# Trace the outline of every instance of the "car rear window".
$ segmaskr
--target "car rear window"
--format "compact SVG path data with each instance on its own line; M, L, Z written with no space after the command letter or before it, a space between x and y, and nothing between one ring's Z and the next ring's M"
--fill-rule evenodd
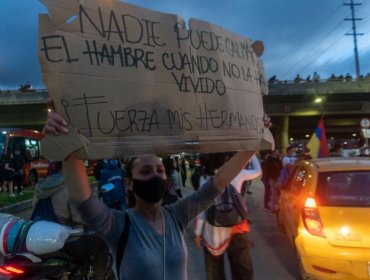
M341 171L339 172L323 172L319 173L318 185L316 195L319 205L326 206L343 206L366 207L370 207L370 171Z

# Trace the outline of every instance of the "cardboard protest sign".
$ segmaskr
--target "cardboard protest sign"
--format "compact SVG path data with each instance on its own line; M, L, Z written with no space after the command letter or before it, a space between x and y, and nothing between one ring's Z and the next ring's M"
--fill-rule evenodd
M74 152L78 157L86 159L112 158L146 153L167 154L178 152L215 152L237 150L254 150L272 148L273 139L268 129L264 129L262 95L268 93L262 63L257 57L248 38L242 37L207 22L191 19L187 29L184 21L176 15L166 14L117 1L41 0L49 11L49 15L39 15L39 55L44 81L58 111L72 127L78 127L83 139L60 149L51 147L63 145L63 141L56 140L49 136L45 138L44 152L49 158L61 159L60 150Z

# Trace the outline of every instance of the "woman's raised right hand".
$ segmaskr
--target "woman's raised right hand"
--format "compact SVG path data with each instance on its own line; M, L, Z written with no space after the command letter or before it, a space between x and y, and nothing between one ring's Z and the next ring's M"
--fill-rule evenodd
M48 113L48 118L42 132L45 134L53 134L58 135L61 133L68 133L67 124L67 123L63 118L63 117L53 110L54 108L52 99L48 99L48 106L52 111Z
M43 129L43 133L46 134L53 134L58 135L61 133L68 133L67 124L67 123L58 113L54 112L49 112L47 121Z

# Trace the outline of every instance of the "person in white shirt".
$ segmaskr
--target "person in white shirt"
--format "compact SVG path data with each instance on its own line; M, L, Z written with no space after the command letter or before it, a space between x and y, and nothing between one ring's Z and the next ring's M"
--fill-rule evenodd
M295 147L293 146L289 146L287 149L287 154L283 157L282 162L283 168L287 168L289 171L295 163L296 161Z
M248 233L250 229L247 219L238 224L230 227L217 227L213 226L207 222L205 211L197 217L195 232L195 241L197 246L200 247L204 244L204 250L207 278L208 280L225 279L224 266L224 253L227 252L230 263L233 279L253 279L253 267L250 255ZM255 155L252 158L253 169L244 169L232 180L231 184L240 194L243 182L257 178L263 173L258 159ZM209 176L200 176L200 187L209 179Z

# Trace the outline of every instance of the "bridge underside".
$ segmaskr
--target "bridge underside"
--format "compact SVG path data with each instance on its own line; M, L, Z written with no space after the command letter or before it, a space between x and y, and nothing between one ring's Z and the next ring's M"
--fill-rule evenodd
M332 137L336 139L346 139L353 138L353 134L356 133L359 135L361 130L360 121L365 115L361 116L347 115L326 115L324 117L324 121L327 137L330 138ZM307 134L312 134L318 123L320 117L296 117L294 116L289 118L289 137L296 139L304 139Z
M324 115L325 126L328 139L346 139L361 138L360 119L370 117L370 82L364 83L351 83L351 87L345 83L339 83L335 84L335 88L327 83L312 85L277 85L270 88L270 94L264 97L264 106L265 112L271 116L273 124L272 132L274 133L278 147L286 147L290 138L299 139L307 139L306 135L311 135L316 127L321 116ZM0 92L0 128L25 128L41 130L47 118L47 101L48 95L47 91L39 91L26 93L18 92L8 93ZM315 103L313 100L319 97L323 100L321 103Z
M328 137L343 138L352 137L352 134L360 132L360 121L362 118L369 117L370 109L370 94L360 93L362 94L349 94L350 96L343 94L334 94L318 105L313 102L312 96L289 96L289 99L285 96L269 96L265 97L265 111L276 121L277 126L283 118L288 118L289 126L289 137L298 138L305 138L306 133L312 133L316 126L321 116L324 116L326 130Z
M24 105L0 106L0 128L26 128L30 129L41 130L47 118L47 104L30 104Z
M287 147L289 138L298 139L307 139L307 135L311 135L314 131L321 116L324 116L324 121L327 138L336 140L351 139L362 139L360 123L361 119L370 117L370 82L359 82L347 83L335 82L333 83L309 84L302 85L288 84L277 85L270 87L270 95L264 97L264 104L265 112L271 116L274 124L272 130L277 141L278 147ZM322 102L314 103L319 97Z
M34 105L24 105L0 106L0 128L27 128L41 130L47 118L47 108L46 104L36 104ZM360 120L365 117L369 117L369 114L362 113L354 115L340 113L342 114L334 115L327 114L324 118L327 137L334 137L338 139L344 139L351 138L353 133L360 133ZM304 139L307 134L311 134L317 125L320 115L302 116L292 114L288 117L289 129L289 137L296 139ZM274 125L272 129L273 132L278 133L280 125L280 123L285 116L281 116L274 114L270 114ZM268 112L269 106L265 107L267 114Z
M24 128L40 130L43 126L46 120L47 116L47 106L48 92L44 90L39 91L21 92L0 92L0 128Z

